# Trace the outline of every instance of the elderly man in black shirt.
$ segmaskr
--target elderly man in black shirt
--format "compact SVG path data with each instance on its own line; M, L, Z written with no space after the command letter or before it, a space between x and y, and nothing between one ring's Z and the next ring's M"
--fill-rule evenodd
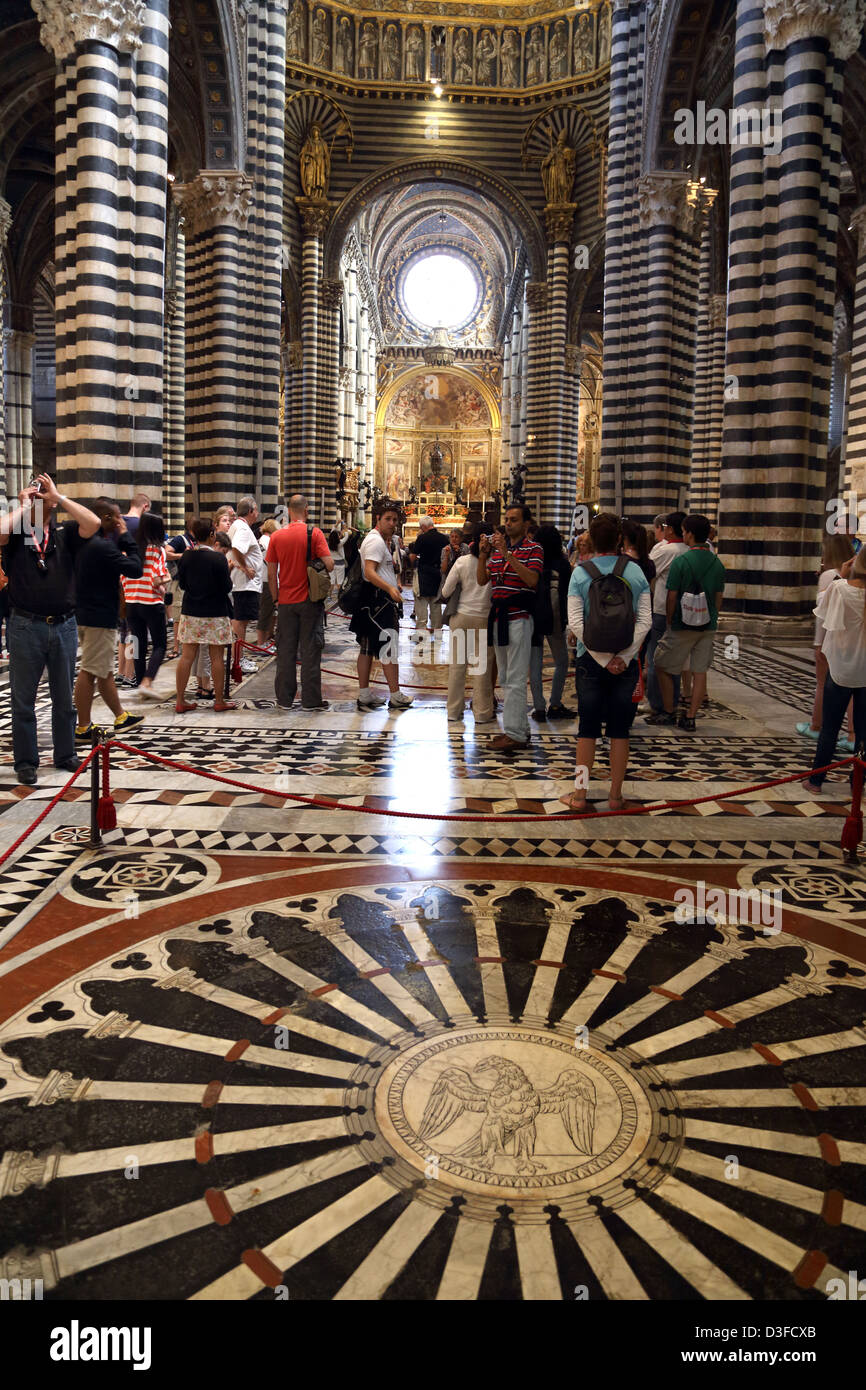
M39 762L35 706L38 684L47 666L51 705L54 766L72 772L81 764L75 753L76 714L73 702L73 684L77 647L77 629L75 617L74 565L78 548L99 529L99 518L85 506L59 494L49 475L43 474L19 494L19 504L0 519L0 540L9 581L10 618L8 622L14 765L21 785L36 785ZM54 512L61 503L72 519L58 526Z

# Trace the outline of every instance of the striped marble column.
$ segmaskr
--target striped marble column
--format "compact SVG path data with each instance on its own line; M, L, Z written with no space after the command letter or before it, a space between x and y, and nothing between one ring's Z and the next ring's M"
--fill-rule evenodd
M321 281L321 310L319 339L320 343L319 426L316 479L317 501L324 486L327 500L333 490L333 462L340 452L339 351L339 320L344 298L344 284L342 279Z
M124 5L98 0L33 0L44 44L56 57L56 322L57 476L64 491L75 497L104 492L124 498L137 486L159 497L162 452L163 294L168 92L168 0L140 0Z
M724 294L710 295L706 304L702 304L699 324L695 387L694 432L688 505L690 510L702 513L715 522L718 518L725 382L725 348L727 299Z
M33 472L32 436L32 362L35 334L15 328L4 332L6 355L6 475L9 498L16 498L21 489L29 482Z
M319 394L321 380L320 349L321 288L323 267L321 239L330 217L329 204L299 199L303 233L301 260L301 337L303 357L301 398L301 436L300 487L302 492L312 499L316 494L318 472L317 463L321 452L320 429L321 424Z
M511 464L511 398L512 380L511 335L507 333L504 337L501 402L501 445L500 464L502 476L510 476Z
M370 315L367 303L362 298L358 308L359 318L359 366L356 382L356 433L353 460L356 466L361 466L365 462L367 450L367 400L369 376Z
M285 500L294 493L303 490L301 476L301 414L303 351L301 340L293 340L286 345L285 360L285 409L283 475L283 496Z
M163 510L172 535L182 530L186 514L185 497L185 245L183 225L175 202L169 210L169 228L166 276L164 349L164 417Z
M3 332L4 310L6 294L5 287L4 252L12 220L10 205L0 197L0 506L6 505L8 499L14 501L16 494L11 488L6 471L6 420L5 397L5 337Z
M641 235L638 187L642 171L645 37L645 6L637 0L614 0L612 20L605 240L603 366L604 380L602 439L599 486L602 508L623 510L625 473L631 471L634 446L641 433L640 407L634 397L631 377L633 354L643 354L644 315L642 306L647 281L646 238Z
M196 474L200 510L205 513L251 489L255 480L254 424L251 418L251 381L242 369L244 361L239 352L238 332L244 316L238 273L243 260L243 241L253 195L250 178L240 171L202 171L193 182L174 186L174 196L185 219L185 280L186 302L185 365L186 426L185 459L187 490L191 491L191 475Z
M522 303L518 302L515 306L512 323L510 359L511 363L510 407L510 468L515 465L522 456L523 439L521 429L524 412L524 384L525 362L523 327L524 319ZM508 482L510 477L510 469L506 470L503 464L501 481Z
M858 251L848 402L847 432L845 437L846 487L856 493L859 498L866 500L866 204L857 209L851 220L851 230L855 233Z
M346 279L347 283L346 304L347 309L346 338L344 348L344 359L340 367L343 399L339 453L341 457L353 459L355 455L357 367L358 297L357 270L353 262L349 264Z
M766 0L762 11L753 0L738 0L734 60L734 107L778 108L781 114L780 142L732 146L726 399L719 526L728 577L726 611L772 624L776 631L787 619L798 626L810 617L814 599L814 574L823 532L841 153L841 88L844 63L858 47L864 16L862 0L834 0L833 5L806 7L797 0Z
M543 388L542 416L545 424L542 445L541 467L533 469L532 497L538 500L540 519L561 528L569 524L576 488L576 454L570 451L572 393L569 387L565 363L568 322L568 301L570 242L576 204L547 205L545 215L549 247L548 258L548 299L546 333L548 352L548 366Z
M547 315L549 292L546 280L526 284L525 313L528 318L528 332L526 378L526 444L521 456L527 467L525 490L526 500L535 507L535 499L540 491L546 500L547 495L547 438L549 427L547 392L547 381L549 374L549 359L546 351Z

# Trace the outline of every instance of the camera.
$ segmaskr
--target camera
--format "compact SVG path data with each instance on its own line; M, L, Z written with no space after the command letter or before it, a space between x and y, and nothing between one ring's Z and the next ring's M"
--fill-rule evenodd
M37 478L33 477L28 484L28 488L35 488L37 495L42 495L43 490L40 483Z

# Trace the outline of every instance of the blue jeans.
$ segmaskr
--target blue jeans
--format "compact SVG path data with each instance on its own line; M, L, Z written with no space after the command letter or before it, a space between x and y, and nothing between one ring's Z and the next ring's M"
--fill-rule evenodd
M647 697L653 711L660 714L665 709L655 669L655 654L656 648L666 629L666 618L664 614L658 614L654 612L652 618L652 627L647 641L646 660L646 687ZM673 677L674 687L674 710L678 705L680 693L680 675Z
M529 669L533 622L531 618L513 619L509 622L509 643L506 647L495 644L498 672L498 679L504 693L503 706L503 725L505 734L519 742L525 742L531 737L527 713L526 690Z
M39 767L35 705L38 686L46 666L52 706L52 735L55 766L75 756L76 713L73 701L73 688L77 646L77 625L74 617L56 625L22 617L13 613L7 624L10 659L10 679L12 702L12 729L14 762L16 769L26 766Z
M837 685L828 672L824 687L822 721L813 767L818 768L824 767L834 761L837 740L849 703L853 698L854 747L859 751L866 747L866 687L850 688ZM810 781L817 786L822 785L826 774L813 773Z
M560 630L544 637L539 645L531 648L529 679L534 709L545 710L545 702L543 688L543 663L544 641L548 644L555 661L549 700L550 707L557 707L561 705L568 669L568 650L564 633Z

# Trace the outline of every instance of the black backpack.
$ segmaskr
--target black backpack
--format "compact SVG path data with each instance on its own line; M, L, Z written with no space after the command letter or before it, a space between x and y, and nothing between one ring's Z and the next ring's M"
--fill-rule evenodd
M580 563L591 579L588 597L588 610L584 618L583 641L585 647L592 651L617 653L629 647L634 641L635 615L631 589L622 575L630 559L621 555L610 573L604 575L590 559Z
M358 539L356 535L350 535L344 543L345 575L337 595L337 605L346 614L352 617L357 611L361 602L365 583Z

